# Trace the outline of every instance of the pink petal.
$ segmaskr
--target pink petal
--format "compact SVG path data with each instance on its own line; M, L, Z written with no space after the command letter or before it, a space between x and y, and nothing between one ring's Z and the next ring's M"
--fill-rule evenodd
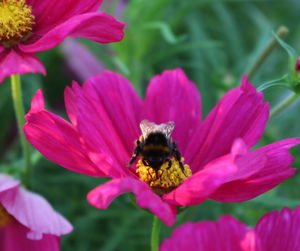
M70 223L52 208L51 206L44 198L37 194L33 193L21 188L17 187L17 188L4 191L0 193L0 202L9 214L10 214L19 222L23 225L29 228L31 232L28 231L27 238L34 239L41 239L44 234L50 234L59 236L68 233L72 231L72 227Z
M4 51L6 49L4 47L0 45L0 53Z
M165 71L160 75L155 76L151 81L148 87L145 102L143 118L156 123L165 123L170 121L174 121L176 125L174 132L172 135L173 140L178 143L178 146L183 152L186 147L187 143L200 123L201 117L201 102L199 93L194 83L189 80L181 69L171 70Z
M17 188L19 186L20 182L14 179L10 176L4 174L0 174L0 193L5 191L11 189Z
M104 71L105 67L96 56L91 53L88 49L79 42L74 39L69 38L64 41L61 46L61 50L65 57L65 59L68 69L71 70L73 77L74 75L82 82L91 77Z
M230 216L222 216L217 222L207 221L196 223L187 223L177 228L168 239L164 240L160 248L160 251L183 251L187 250L192 251L222 251L255 251L255 236L253 231L248 230L247 226Z
M173 191L162 198L170 203L184 206L195 205L203 202L223 184L233 180L246 178L252 175L255 171L263 167L265 161L265 157L263 153L259 154L252 154L251 152L244 154L240 154L244 149L237 150L238 147L241 147L240 141L236 141L236 142L232 149L233 153L219 158L209 163L201 170L189 178Z
M88 153L83 147L80 136L74 128L67 122L54 114L44 110L44 99L41 91L38 91L32 102L32 108L26 116L27 122L24 127L24 130L26 137L31 144L47 158L56 163L70 170L92 176L106 176L98 167L94 165L88 157ZM105 156L103 156L103 166L107 165L107 161L105 160Z
M59 237L53 235L45 234L41 240L32 240L27 238L27 234L30 230L26 227L14 220L12 223L5 227L0 229L0 250L3 251L21 251L19 250L26 251L60 251L60 242Z
M138 127L140 120L140 114L142 103L141 99L138 97L129 81L118 74L108 71L89 79L81 89L75 82L71 88L66 88L65 95L65 100L67 111L69 117L80 133L91 152L104 152L116 161L117 165L124 170L129 161L134 148L134 141L140 136L140 131Z
M136 197L137 203L139 207L144 208L150 210L154 214L168 226L172 226L175 222L176 216L176 207L168 204L162 201L160 197L151 191L150 187L145 183L141 181L135 179L129 178L124 178L122 179L115 179L97 187L88 193L87 199L90 204L98 208L102 209L106 209L115 198L120 195L124 193L132 192Z
M187 162L191 165L192 170L196 171L200 169L207 163L217 157L227 154L230 150L231 146L236 138L242 138L245 142L248 148L252 147L257 142L261 136L265 127L268 118L269 110L268 104L263 102L262 93L256 92L255 88L248 82L244 75L240 89L236 88L230 91L221 99L217 105L211 112L190 140L186 151L191 162Z
M293 161L293 157L289 154L288 150L292 147L300 143L299 139L291 138L274 143L250 152L255 155L258 154L262 154L266 156L266 160L262 168L258 169L256 165L252 165L252 168L255 172L249 177L234 180L223 185L211 196L211 199L224 202L238 202L248 200L253 198L273 188L285 180L294 175L296 169L290 167Z
M294 251L300 251L300 244L300 209L299 207L293 211L287 208L285 208L279 213L275 211L267 214L263 216L256 226L255 231L260 241L263 250L281 251L285 250Z
M61 24L55 27L48 32L35 42L30 44L24 45L26 44L20 45L20 49L25 52L37 52L47 50L52 48L63 42L66 37L70 36L75 38L78 37L82 37L88 39L93 40L100 43L105 43L116 42L122 40L124 34L123 32L124 24L116 20L111 16L102 12L96 12L94 13L90 13L79 15L73 17Z
M60 1L42 0L44 1L36 0L26 0L26 3L32 7L33 14L35 17L35 23L34 32L41 35L53 28L55 26L64 22L74 16L85 13L95 11L98 9L102 2L102 0L90 0L80 1L76 0Z
M6 49L1 51L0 52L0 84L6 77L10 77L12 75L16 74L37 73L41 73L46 76L46 71L44 67L40 61L34 54L21 52L20 50L16 49Z

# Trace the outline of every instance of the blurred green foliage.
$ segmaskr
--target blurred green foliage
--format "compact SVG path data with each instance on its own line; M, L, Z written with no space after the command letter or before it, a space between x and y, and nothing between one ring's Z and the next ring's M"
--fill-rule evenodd
M299 53L300 40L299 17L300 5L298 0L277 1L273 0L250 1L246 0L156 0L149 1L138 0L126 1L126 7L120 19L127 23L125 40L119 43L108 45L101 45L88 41L81 41L109 69L118 71L130 79L142 97L149 80L153 75L167 69L181 67L197 85L202 95L204 115L206 114L226 91L238 84L241 76L247 71L264 47L272 37L272 30L276 30L282 23L291 30L286 39ZM150 235L152 219L150 214L136 208L132 205L128 196L124 195L112 203L108 210L98 210L89 205L85 200L87 192L107 180L88 177L65 170L35 153L35 167L33 177L33 189L47 198L53 206L68 218L74 225L74 232L62 238L62 250L84 251L89 250L149 250ZM286 181L275 189L251 201L240 203L223 203L208 201L201 205L189 208L178 216L176 226L186 221L215 220L223 214L231 214L247 224L253 225L266 212L284 207L294 208L300 204L300 175L298 172L294 177ZM43 88L50 109L64 116L63 91L74 77L66 69L65 60L58 48L39 54L47 69L47 76L33 75L23 76L24 101L27 111L31 98L38 88ZM13 173L20 167L20 151L16 136L16 129L10 97L10 87L7 80L0 88L0 157L2 170ZM266 132L260 144L265 144L300 134L300 102L296 102L269 122ZM278 46L255 74L251 81L256 85L281 77L288 71L288 55ZM264 91L266 100L273 106L285 98L290 91L281 87L273 87ZM294 167L300 167L299 147L293 149L295 160ZM161 237L167 237L172 229L163 226ZM119 0L114 0L109 10L113 15Z

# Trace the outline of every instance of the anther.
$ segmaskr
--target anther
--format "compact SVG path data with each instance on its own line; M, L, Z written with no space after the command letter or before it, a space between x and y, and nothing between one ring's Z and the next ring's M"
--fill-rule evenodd
M174 158L169 160L171 161L167 161L157 170L153 169L150 165L144 165L142 160L138 160L137 166L136 173L138 173L140 179L146 182L152 189L156 193L160 195L165 194L173 190L181 184L187 178L192 175L191 169L188 164L183 164L183 170L181 164L181 163ZM181 162L183 163L184 159L182 157Z

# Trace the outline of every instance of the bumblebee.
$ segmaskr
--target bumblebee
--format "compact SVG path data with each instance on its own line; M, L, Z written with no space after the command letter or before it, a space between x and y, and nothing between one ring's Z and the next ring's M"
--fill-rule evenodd
M132 156L129 162L128 166L131 166L137 158L139 156L141 156L142 161L145 166L149 166L158 171L160 167L167 161L170 169L172 163L170 158L175 158L178 162L182 171L184 171L184 167L181 161L181 154L177 148L176 142L172 142L171 135L175 127L175 123L171 121L171 122L160 124L158 125L147 120L143 120L140 124L142 134L136 142L136 147Z

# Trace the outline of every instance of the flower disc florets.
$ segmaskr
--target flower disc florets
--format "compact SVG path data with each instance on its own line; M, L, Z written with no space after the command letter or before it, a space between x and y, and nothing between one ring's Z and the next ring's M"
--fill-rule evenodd
M34 22L34 16L32 15L32 11L30 6L26 5L25 0L5 0L0 2L0 42L7 46L14 44L21 40L25 38L32 29Z
M161 166L159 170L156 170L150 166L144 165L142 160L137 161L137 166L136 173L138 173L140 179L146 182L152 189L155 193L160 195L165 194L171 191L177 187L186 179L192 175L191 169L188 164L184 164L184 171L181 170L179 162L173 158L169 161L171 161L171 167L168 161ZM182 157L181 161L183 162L184 160Z

